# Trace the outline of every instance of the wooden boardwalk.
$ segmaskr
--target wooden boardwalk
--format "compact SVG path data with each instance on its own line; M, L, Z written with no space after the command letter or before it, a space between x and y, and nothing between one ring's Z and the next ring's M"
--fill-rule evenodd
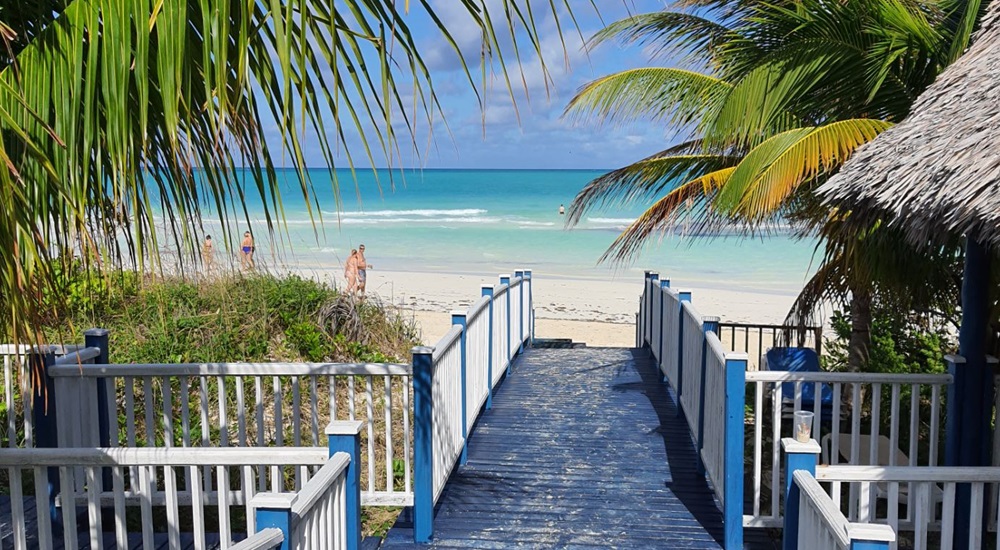
M695 454L685 422L676 416L676 407L647 351L615 348L529 349L515 364L515 371L499 388L490 411L484 413L469 441L469 462L454 473L440 499L434 522L434 542L430 545L414 545L411 526L403 515L387 536L382 548L721 548L722 517L708 485L695 471ZM771 542L747 532L748 548L775 548Z

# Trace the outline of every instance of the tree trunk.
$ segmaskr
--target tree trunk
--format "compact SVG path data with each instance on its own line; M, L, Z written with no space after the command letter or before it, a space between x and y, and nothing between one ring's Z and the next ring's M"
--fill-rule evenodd
M852 288L851 317L851 333L848 354L848 369L852 372L858 372L866 370L869 359L871 340L870 330L872 321L871 312L872 293L869 287L862 285Z

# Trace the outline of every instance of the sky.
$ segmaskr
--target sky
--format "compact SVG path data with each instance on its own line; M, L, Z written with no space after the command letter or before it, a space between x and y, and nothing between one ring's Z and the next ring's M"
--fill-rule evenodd
M481 49L481 34L459 3L454 0L429 0L439 17L450 31L467 60L486 105L484 112L452 46L443 39L431 20L413 7L406 17L429 70L442 110L428 136L426 121L419 124L416 138L402 137L403 152L391 160L376 155L375 164L424 168L607 169L623 166L666 148L674 138L659 126L641 122L622 128L602 126L594 122L563 117L564 109L577 90L589 81L619 71L653 64L641 47L606 43L588 52L583 43L606 24L636 13L661 10L666 6L664 0L596 0L599 15L584 0L570 0L581 32L577 32L564 12L561 16L565 54L548 1L532 0L536 24L550 79L547 86L537 54L522 43L521 60L517 62L509 45L504 49L514 91L514 101L499 73L488 77L484 86L478 62ZM357 130L345 123L346 140L344 145L353 152L356 166L368 166ZM325 166L317 148L306 148L308 165ZM501 5L501 0L487 0L487 4ZM336 159L345 167L346 156ZM419 151L413 151L413 142L418 144Z

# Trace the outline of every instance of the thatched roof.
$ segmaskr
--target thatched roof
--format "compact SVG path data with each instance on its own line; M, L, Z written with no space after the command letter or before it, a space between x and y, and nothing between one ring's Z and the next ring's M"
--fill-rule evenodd
M968 235L995 250L1000 250L1000 0L993 0L969 50L942 73L916 101L910 116L857 151L839 172L818 190L825 204L850 210L852 222L868 226L880 218L902 228L913 243L919 245L941 241L949 237Z

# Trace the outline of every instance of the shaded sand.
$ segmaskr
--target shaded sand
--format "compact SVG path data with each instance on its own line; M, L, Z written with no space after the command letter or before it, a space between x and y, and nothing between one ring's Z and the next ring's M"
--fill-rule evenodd
M534 303L536 314L536 338L568 338L594 346L634 346L634 325L639 296L642 290L642 276L613 279L566 278L536 271L534 275ZM400 307L409 315L413 315L423 331L423 343L432 344L450 329L450 311L467 309L481 294L481 284L497 284L499 280L495 274L436 273L383 271L375 269L368 272L368 292ZM675 280L674 288L692 291L692 300L699 313L721 317L725 321L774 324L780 323L794 300L795 292L767 292L739 287L736 283L730 288L710 288ZM300 273L344 288L341 269L300 269Z

